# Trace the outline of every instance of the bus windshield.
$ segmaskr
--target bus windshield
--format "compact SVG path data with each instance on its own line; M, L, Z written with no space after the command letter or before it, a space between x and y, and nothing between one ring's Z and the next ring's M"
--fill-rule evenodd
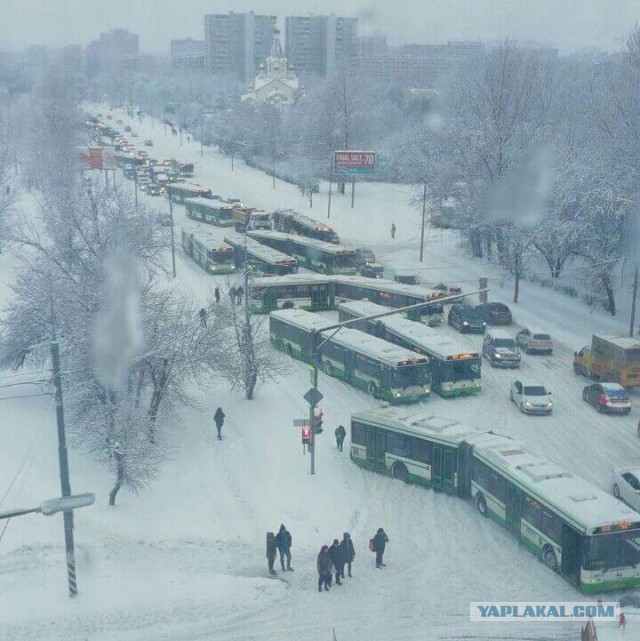
M470 359L466 360L450 361L445 362L443 368L442 367L443 375L442 380L446 382L453 382L463 380L476 380L480 378L480 364L479 359Z
M640 535L638 531L624 533L601 535L588 538L585 556L585 570L605 570L627 566L635 566L640 564Z
M334 265L337 267L352 267L354 264L354 258L353 254L337 254L334 258Z
M429 384L429 369L423 365L421 366L407 366L399 367L394 369L392 387L397 388L404 388L412 386L423 386Z
M217 263L229 263L234 262L234 251L213 251L211 257L212 260Z

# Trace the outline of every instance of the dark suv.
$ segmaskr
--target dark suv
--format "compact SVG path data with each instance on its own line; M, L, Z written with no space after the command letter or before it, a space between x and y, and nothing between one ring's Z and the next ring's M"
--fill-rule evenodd
M511 311L505 304L494 302L490 302L479 305L475 308L481 315L484 321L489 325L511 325L513 321Z
M455 304L450 307L448 318L448 324L462 333L484 333L486 327L486 323L481 315L476 308L461 304Z

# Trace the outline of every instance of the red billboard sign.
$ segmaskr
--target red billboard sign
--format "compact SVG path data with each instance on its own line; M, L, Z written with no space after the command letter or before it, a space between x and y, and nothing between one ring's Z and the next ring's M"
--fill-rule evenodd
M115 150L111 147L81 147L77 149L78 155L78 160L84 169L89 169L108 170L116 169Z
M375 169L375 151L348 150L335 151L334 163L336 168L341 169L345 171L357 173L372 173Z

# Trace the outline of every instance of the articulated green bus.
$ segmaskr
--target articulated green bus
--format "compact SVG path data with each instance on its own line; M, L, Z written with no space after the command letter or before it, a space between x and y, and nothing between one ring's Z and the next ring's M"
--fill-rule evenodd
M376 398L381 398L395 404L415 402L426 398L430 392L430 375L428 358L356 330L344 328L337 333L330 334L316 356L316 365L324 370L327 375L335 377L364 390ZM288 309L270 313L270 338L273 345L291 356L307 362L312 362L311 344L314 335L319 344L326 339L327 335L319 333L328 323L326 319L301 309Z
M351 326L383 339L429 357L432 371L432 390L441 396L446 398L477 393L482 390L481 377L481 354L439 331L398 315L378 319L358 321ZM340 321L352 320L389 311L385 307L366 301L343 302L338 305Z
M354 414L351 423L351 459L362 467L387 474L406 482L418 483L472 500L481 515L492 519L507 529L528 549L550 568L584 592L594 593L640 586L640 515L618 500L559 466L533 454L509 438L462 425L455 420L423 414L409 414L406 408L382 407Z
M222 201L203 198L186 198L184 202L186 209L187 216L195 220L207 223L212 225L226 227L231 227L235 225L233 217L234 207L228 203Z

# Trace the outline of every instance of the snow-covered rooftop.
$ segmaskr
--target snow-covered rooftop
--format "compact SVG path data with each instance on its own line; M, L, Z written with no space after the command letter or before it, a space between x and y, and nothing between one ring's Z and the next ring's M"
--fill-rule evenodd
M282 253L277 250L262 244L252 239L245 235L237 234L229 234L224 237L225 242L229 243L232 247L246 247L246 253L259 259L270 263L289 264L294 264L298 261L293 257Z
M256 231L247 232L249 236L259 241L262 240L267 241L272 240L284 242L289 240L293 243L307 247L314 248L326 253L334 255L349 253L353 253L352 249L323 241L295 234L287 234L282 232L272 231Z

